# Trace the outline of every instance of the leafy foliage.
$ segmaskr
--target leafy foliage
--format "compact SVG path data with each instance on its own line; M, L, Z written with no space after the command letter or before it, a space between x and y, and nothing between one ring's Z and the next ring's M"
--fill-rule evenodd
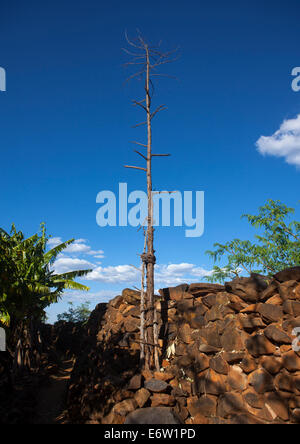
M246 214L241 217L246 218L253 227L262 231L262 233L255 236L256 242L244 241L239 239L235 239L225 244L218 243L214 244L215 250L206 252L211 256L216 263L224 257L227 259L227 264L222 268L215 266L211 275L206 277L207 280L213 282L223 282L225 279L237 276L242 272L250 273L258 273L268 275L272 275L283 269L300 264L300 223L295 221L289 221L290 216L294 213L294 209L288 207L280 201L268 200L265 206L260 207L258 215L252 215Z
M46 251L47 245L49 238L46 234L45 224L41 224L41 232L26 239L21 231L17 231L13 224L10 234L0 228L0 323L8 327L13 319L15 324L29 320L42 320L45 316L45 309L53 303L57 302L65 289L88 290L89 288L74 281L75 278L83 276L91 270L74 271L70 273L60 274L55 274L51 266L55 260L58 254L74 241L73 239L59 245L49 251Z
M69 302L69 310L58 315L57 317L58 321L65 321L75 323L85 323L87 322L89 318L91 313L90 306L90 302L88 301L76 307L75 308L73 302Z

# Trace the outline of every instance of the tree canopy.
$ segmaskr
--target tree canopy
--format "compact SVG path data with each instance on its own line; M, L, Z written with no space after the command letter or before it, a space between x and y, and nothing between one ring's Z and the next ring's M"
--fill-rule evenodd
M286 268L300 264L300 222L295 221L290 219L295 210L288 207L280 201L268 200L264 206L260 207L257 215L246 214L242 216L256 229L260 231L255 236L255 241L235 239L224 244L214 243L215 250L206 252L216 263L225 258L228 263L224 266L215 265L212 274L205 278L211 282L222 282L226 279L235 277L242 273L257 273L267 275L272 275Z
M56 274L52 266L58 255L69 245L73 243L74 239L65 242L47 251L47 243L50 237L46 233L45 225L41 223L41 231L26 239L24 234L13 225L10 234L0 228L0 324L9 326L12 321L41 320L45 317L45 309L50 305L58 301L65 289L74 289L87 291L89 288L75 281L75 278L85 276L90 270L80 270L62 274Z
M58 321L63 321L75 323L85 323L87 322L89 318L91 313L90 306L90 302L88 301L83 303L76 307L75 307L73 302L69 302L69 309L61 314L60 313L57 317Z

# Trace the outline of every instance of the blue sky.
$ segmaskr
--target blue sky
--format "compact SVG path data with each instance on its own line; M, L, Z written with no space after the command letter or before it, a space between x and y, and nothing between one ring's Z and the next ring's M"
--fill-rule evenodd
M91 295L67 295L63 301L50 309L50 320L66 308L66 301L90 299L93 305L117 294L126 286L139 284L137 276L129 264L138 265L138 254L142 248L142 236L133 227L99 228L96 223L96 195L102 190L118 191L118 182L127 182L129 191L145 188L143 173L124 169L123 164L141 163L133 152L130 140L143 140L143 130L131 126L142 118L140 112L130 102L142 94L142 84L137 81L124 86L124 81L131 71L123 68L126 58L121 49L126 44L124 34L126 28L130 37L134 35L137 27L150 42L163 41L163 47L168 49L180 46L180 59L164 71L177 76L178 80L161 79L156 86L156 104L166 103L169 108L154 121L153 130L154 147L157 152L172 152L171 158L155 160L153 178L155 189L205 190L205 232L201 238L185 238L183 228L161 228L156 231L157 260L159 265L157 287L181 280L201 280L201 270L209 270L212 265L204 252L216 242L224 242L234 237L251 238L254 233L240 217L243 212L253 212L269 198L281 200L294 207L299 221L300 135L300 93L292 90L292 69L300 65L299 38L299 19L300 5L298 0L246 1L151 1L104 2L88 0L40 2L32 1L12 1L1 6L0 27L0 66L5 68L7 76L7 92L0 92L1 200L1 226L7 230L12 222L29 235L38 229L40 222L46 222L49 234L64 240L74 237L78 240L73 250L65 253L60 268L88 262L99 271L95 280L89 280ZM260 152L255 144L260 139Z

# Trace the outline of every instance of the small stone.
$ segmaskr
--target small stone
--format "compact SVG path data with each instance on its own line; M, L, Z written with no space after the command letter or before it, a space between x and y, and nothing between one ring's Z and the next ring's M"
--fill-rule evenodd
M192 363L192 357L187 355L183 355L185 356L180 356L176 361L177 367L182 368L190 367Z
M203 342L213 347L217 348L221 348L220 333L217 323L212 323L212 324L202 329L198 331L200 332L195 332L196 334L195 339L199 338L203 339Z
M153 378L145 382L145 388L151 392L158 393L164 392L168 387L168 385L165 381L159 380Z
M221 344L223 349L228 352L237 351L241 351L245 349L244 344L242 339L241 334L237 329L233 322L232 324L227 327L224 332L221 338Z
M295 295L295 299L300 300L300 284L298 284L296 288L295 287L293 291Z
M231 418L229 423L232 425L262 425L267 424L266 422L258 418L257 418L251 414L246 413L242 413L234 416Z
M204 416L199 413L197 413L193 418L192 424L198 424L207 425L209 423L208 419L204 417Z
M173 396L163 393L157 393L152 396L151 397L151 405L152 407L165 406L174 406L175 402L175 398Z
M281 358L271 357L270 356L262 358L261 364L265 370L274 375L275 374L276 374L281 370L282 366L282 360Z
M266 301L268 305L269 304L279 306L281 306L283 302L283 301L279 294L275 294L275 295Z
M283 301L287 300L288 299L295 299L295 294L294 289L297 285L297 282L293 280L292 281L288 281L283 283L279 286L279 293Z
M265 327L265 325L260 317L256 317L252 315L240 314L239 316L239 320L241 327L242 328L247 331L250 332L251 332L259 328L261 328Z
M142 376L137 374L132 377L129 383L128 388L130 390L137 390L141 388L142 382Z
M229 367L227 363L222 357L221 355L217 356L216 356L210 359L209 364L210 368L217 372L218 373L222 374L227 375L229 370Z
M132 305L138 305L140 301L140 292L135 290L130 289L126 288L128 289L124 289L122 293L123 300Z
M110 300L109 304L110 306L116 308L114 309L118 309L121 305L123 301L123 298L120 294L118 297L117 295L114 299Z
M224 286L219 284L213 284L207 283L209 284L203 283L192 283L189 287L189 293L193 294L196 297L204 296L210 293L215 293L220 292L225 290Z
M134 396L134 395L131 391L127 390L120 390L114 395L114 399L117 404L125 399L133 398Z
M262 355L269 355L273 354L276 350L276 348L266 337L256 334L258 335L251 336L246 342L246 346L248 350L251 355L256 357Z
M170 361L166 359L165 358L162 362L162 368L166 368L170 366Z
M203 353L200 353L200 350L199 352L196 346L193 349L193 355L191 352L191 356L193 356L194 360L194 365L197 371L200 372L209 368L209 357Z
M196 396L192 397L187 399L187 407L191 416L195 416L199 414L206 416L212 416L216 415L216 410L217 404L216 399L211 396L202 396L199 398Z
M193 311L194 304L194 300L192 299L183 299L177 302L177 310L179 313L184 315Z
M219 352L219 348L214 347L210 345L202 343L199 347L199 351L202 353L213 354Z
M210 369L198 375L199 388L199 392L207 394L218 395L226 392L226 376L222 375L219 374Z
M234 364L239 363L243 360L245 356L245 352L238 352L232 351L234 352L228 352L222 353L223 358L230 364Z
M101 423L106 425L119 425L124 424L125 418L124 416L118 415L112 412L109 413L109 414L102 419ZM96 423L99 424L99 422Z
M274 276L277 281L281 282L292 281L290 280L300 281L300 266L295 266L297 267L292 267L279 272Z
M150 397L150 392L144 388L142 388L136 392L134 396L135 399L137 403L140 408L144 407L144 406L147 402Z
M217 320L221 320L225 318L225 316L233 312L231 309L226 306L219 304L218 304L214 306L206 313L205 318L206 322L212 322Z
M287 373L279 373L275 378L274 382L277 389L280 390L293 393L295 388L294 378L289 374Z
M216 294L212 293L205 296L201 298L201 299L204 305L205 304L208 308L212 308L216 303Z
M174 378L174 375L172 373L164 372L154 372L154 378L160 380L168 382L169 381Z
M177 415L173 412L171 408L167 407L150 407L146 408L135 410L137 411L132 412L126 417L125 424L180 424L181 422Z
M142 375L146 381L151 380L149 379L153 379L153 374L150 370L146 370L146 369L142 371Z
M300 359L297 354L293 351L291 351L283 355L283 360L282 358L283 365L287 370L291 372L300 371Z
M176 287L171 287L167 289L162 290L168 292L168 298L172 300L178 301L183 299L185 293L188 288L188 286L187 284L183 284Z
M267 322L276 322L283 318L283 311L281 307L270 304L259 304L258 310L259 312Z
M300 302L288 300L284 302L283 307L284 312L291 315L291 316L296 317L300 316Z
M269 325L264 331L265 336L272 341L277 343L280 344L291 344L292 340L286 333L273 325Z
M272 377L268 372L263 369L259 369L249 375L249 381L250 385L252 385L257 393L262 394L266 392L274 390L273 378Z
M189 415L189 413L186 407L177 403L174 409L174 410L177 414L183 423L188 417Z
M124 323L126 332L133 333L133 332L137 332L139 329L139 320L130 316L129 315L126 319L125 317L125 321Z
M298 407L297 409L293 410L292 415L292 419L293 417L294 422L299 423L300 423L300 410Z
M190 326L188 325L190 324L185 323L184 325L180 327L179 332L179 338L184 342L187 344L190 344L192 341L192 331Z
M265 396L265 401L271 408L275 413L277 418L278 417L282 419L282 420L287 421L289 418L289 414L287 405L286 401L281 398L278 393L273 392L271 393L266 393Z
M115 405L112 410L114 414L122 416L126 416L129 413L135 410L137 406L137 403L134 398L133 400L131 397L131 399L127 399L119 403L115 404Z
M248 374L249 373L253 372L257 367L257 365L255 361L249 354L245 355L240 364L240 366L244 372Z
M226 393L220 397L218 404L217 415L221 417L225 418L235 413L240 413L244 411L244 404L243 399L241 395L237 393Z
M235 390L242 391L246 389L247 385L247 377L239 366L235 366L231 367L229 372L228 375L228 382L232 389Z
M267 300L272 297L272 296L278 292L278 284L274 279L268 286L260 295L260 299L262 302Z
M243 394L244 399L252 408L256 409L260 409L263 407L264 403L263 397L251 388L248 388Z

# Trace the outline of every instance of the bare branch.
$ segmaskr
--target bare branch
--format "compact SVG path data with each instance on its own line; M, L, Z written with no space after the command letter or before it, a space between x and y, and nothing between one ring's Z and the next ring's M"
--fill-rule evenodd
M143 105L142 106L142 102L139 102L135 100L132 101L134 105L140 106L142 108L148 113L148 109Z
M143 125L147 124L147 121L143 121L145 122L142 122L133 126L132 128L136 128Z
M124 66L125 68L130 65L144 65L145 67L145 63L144 61L140 62L132 61L131 62L127 62L123 64L123 68Z
M180 49L179 45L178 47L170 51L168 51L164 53L154 50L156 49L151 49L151 51L154 55L155 54L160 57L166 58L170 56L170 55L175 53Z
M140 143L135 141L130 141L130 143L133 143L147 148L148 146L145 144Z
M125 168L137 169L142 170L146 172L147 172L147 169L142 167L132 166L124 165Z
M129 45L139 49L143 49L143 46L140 46L134 43L130 40L129 39L127 34L127 30L125 30L125 36L126 40Z
M132 79L138 76L142 76L144 74L144 70L142 70L138 72L134 74L133 74L126 79L124 83L126 83L130 81Z
M161 73L153 73L152 72L151 77L153 76L162 77L166 77L172 79L178 80L179 79L175 76L170 75Z
M170 194L178 192L179 191L153 191L152 194Z
M171 154L152 154L152 157L166 157L171 156Z
M129 264L130 266L134 268L138 271L141 272L142 270L141 269L137 267L132 264Z
M141 58L145 58L144 54L134 53L125 48L121 48L124 52L130 55L134 56L138 58L140 57Z
M133 151L135 152L145 159L147 161L148 160L147 157L143 155L143 154L136 150Z
M163 110L165 110L168 108L164 105L160 105L151 115L151 119L159 112Z

